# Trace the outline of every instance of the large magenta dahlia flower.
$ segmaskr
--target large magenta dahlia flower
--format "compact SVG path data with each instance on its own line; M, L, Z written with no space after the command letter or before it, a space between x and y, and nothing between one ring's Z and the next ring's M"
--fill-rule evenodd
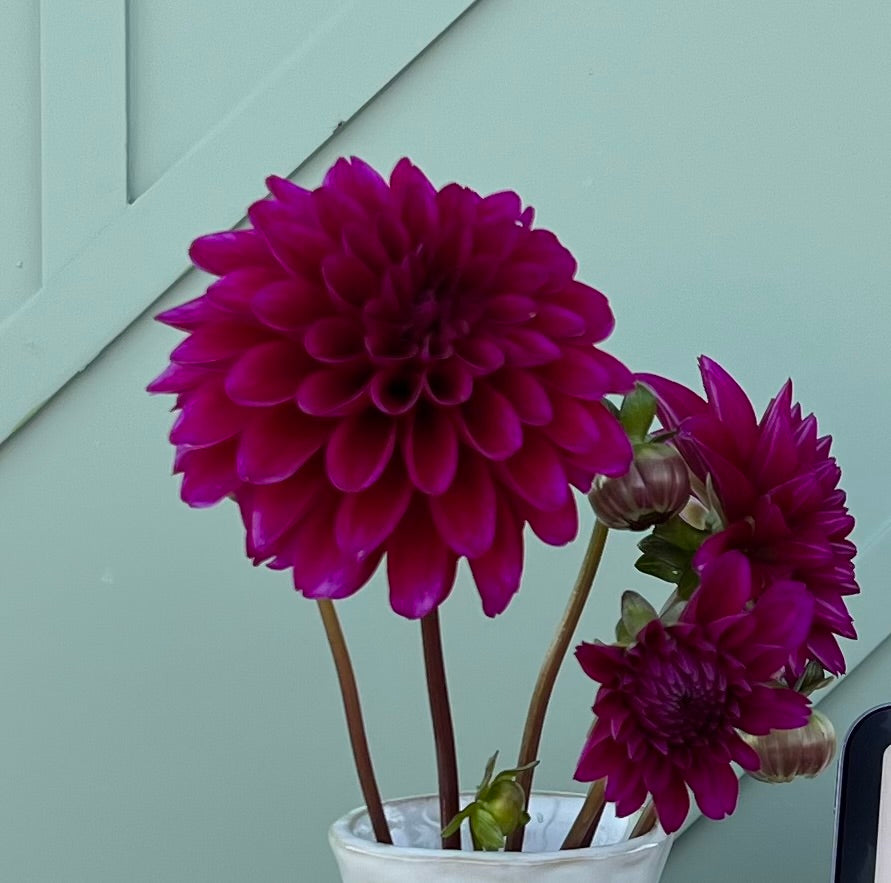
M815 603L801 583L778 580L753 603L753 584L750 564L740 552L729 552L703 570L701 583L677 624L666 626L657 617L642 629L630 648L584 643L575 652L584 671L600 684L593 708L597 718L580 757L575 777L582 782L607 777L606 800L615 801L619 816L633 813L651 793L660 823L668 833L679 829L689 811L688 785L704 815L719 820L735 810L739 785L731 761L750 771L760 768L759 757L737 732L763 736L773 729L792 729L806 724L809 714L808 700L801 694L771 682L793 648L806 637Z
M700 367L707 400L674 381L648 374L638 377L653 390L659 401L659 418L666 428L679 430L675 442L700 482L700 495L709 476L725 528L706 541L693 560L697 570L729 549L738 549L748 555L756 577L756 592L762 591L777 579L794 579L805 584L817 603L812 627L790 658L791 674L799 675L810 658L835 674L845 671L845 661L836 637L856 638L856 632L845 604L845 597L859 592L852 561L857 549L847 538L855 524L845 505L846 495L838 486L841 471L830 454L831 436L819 436L814 415L803 416L800 404L793 404L791 380L786 382L758 422L749 399L732 377L714 361L701 356Z
M406 617L422 617L451 591L458 557L467 557L487 615L502 613L520 584L525 522L548 544L566 544L577 532L577 511L570 485L587 492L596 473L622 474L631 460L629 441L600 399L633 386L627 367L594 346L611 333L614 319L604 296L575 279L576 261L550 231L532 228L533 212L511 191L484 197L455 183L436 190L417 167L402 159L387 182L363 161L339 159L314 191L273 176L267 181L272 197L250 206L250 228L196 239L190 253L195 265L219 277L204 295L157 317L189 335L172 353L171 364L148 388L154 392L176 393L179 412L170 437L176 448L175 471L183 473L182 498L192 506L209 506L229 495L240 504L251 558L275 568L292 568L295 587L309 597L341 598L361 588L386 554L392 608Z

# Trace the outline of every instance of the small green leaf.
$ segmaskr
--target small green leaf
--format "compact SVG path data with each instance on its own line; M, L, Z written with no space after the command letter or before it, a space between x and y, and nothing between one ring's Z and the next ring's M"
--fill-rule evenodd
M682 574L677 585L677 592L679 597L684 601L688 601L692 596L699 584L699 578L695 571L688 567Z
M637 383L633 391L624 398L619 413L620 422L632 441L643 441L646 437L656 412L656 400L652 393L644 385Z
M615 629L616 641L619 645L627 647L634 643L634 639L629 632L621 618L620 618L616 625Z
M649 558L652 558L665 563L681 571L689 566L692 556L690 551L679 547L654 532L640 540L637 545L640 551Z
M492 814L478 804L474 804L474 808L470 816L470 823L476 849L487 851L496 851L502 848L505 838Z
M635 563L635 568L642 573L673 584L677 583L681 573L680 569L672 566L664 562L651 557L647 555L641 555Z
M441 832L441 837L448 837L457 832L464 820L470 816L472 807L476 804L471 803L463 810L456 814L445 828Z
M621 607L622 620L628 633L635 639L640 631L650 622L658 616L654 607L638 593L632 590L627 590L622 594Z
M489 785L495 766L499 752L497 751L487 760L483 778L477 789L476 794L477 800L481 794Z
M675 516L654 528L653 535L680 549L693 553L697 551L702 544L711 534L707 531L697 529L678 516Z

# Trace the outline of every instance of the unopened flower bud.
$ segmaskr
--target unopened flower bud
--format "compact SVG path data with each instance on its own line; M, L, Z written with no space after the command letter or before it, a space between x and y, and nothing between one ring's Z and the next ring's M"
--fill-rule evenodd
M756 780L771 783L787 783L798 777L813 778L827 768L834 757L836 746L835 730L830 720L817 709L812 709L809 721L805 726L790 730L772 730L768 735L758 736L741 733L742 738L755 750L761 760L761 770L748 773Z
M480 805L487 809L505 837L511 834L528 821L528 816L524 809L525 797L523 789L513 779L500 779L493 783L479 800Z
M596 515L608 528L641 531L666 521L686 506L690 496L690 481L687 466L680 454L672 447L663 443L645 443L635 447L634 458L628 472L620 477L598 476L588 497Z

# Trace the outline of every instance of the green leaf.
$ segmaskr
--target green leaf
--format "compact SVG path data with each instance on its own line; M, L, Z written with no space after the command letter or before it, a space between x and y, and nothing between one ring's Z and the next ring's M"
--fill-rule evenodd
M485 769L483 779L477 788L476 797L479 798L481 794L489 785L495 766L499 752L497 750L488 760Z
M616 643L626 647L634 643L634 639L628 631L621 617L615 626Z
M681 570L664 562L646 555L642 555L635 563L635 568L642 573L673 584L677 583L681 575Z
M471 803L463 810L456 814L446 827L441 832L441 837L448 837L457 832L464 820L470 816L472 807L476 804Z
M654 527L653 535L682 550L692 553L696 552L702 544L711 534L707 531L697 529L676 515L667 521Z
M699 584L699 578L695 571L688 567L682 574L678 582L677 587L678 596L684 601L688 601L692 596Z
M646 437L656 412L656 400L652 393L644 386L638 383L632 392L625 396L619 412L619 418L631 441L643 441Z
M640 551L646 556L669 565L681 572L689 566L692 556L690 551L679 547L654 532L640 540L637 545Z
M658 616L654 607L638 593L632 590L627 590L622 594L621 609L622 622L631 638L636 639L639 632L650 622Z
M503 847L505 838L493 816L484 807L474 804L474 808L470 816L470 823L474 838L475 848L487 851L497 851Z

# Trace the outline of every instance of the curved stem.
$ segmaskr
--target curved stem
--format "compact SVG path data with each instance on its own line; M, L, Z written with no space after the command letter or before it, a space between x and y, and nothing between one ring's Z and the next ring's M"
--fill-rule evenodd
M384 812L368 746L358 693L351 661L333 602L326 599L320 599L317 603L333 658L338 679L356 768L362 793L377 842L391 844L392 840Z
M561 846L561 850L574 849L587 847L591 844L605 806L605 779L600 779L593 782L578 814Z
M440 808L441 828L445 828L459 811L459 795L455 743L442 648L438 611L435 609L421 620L422 637L426 677L436 752ZM442 849L461 849L460 830L442 839Z
M517 763L518 768L537 759L543 725L548 705L560 667L566 654L588 596L601 560L609 528L597 519L565 611L543 662L531 697ZM524 790L527 809L530 796L534 770L530 769L518 775L516 780ZM524 829L522 827L508 838L506 851L522 851Z
M645 805L643 810L629 836L630 840L650 832L655 826L657 819L655 808L651 799Z

